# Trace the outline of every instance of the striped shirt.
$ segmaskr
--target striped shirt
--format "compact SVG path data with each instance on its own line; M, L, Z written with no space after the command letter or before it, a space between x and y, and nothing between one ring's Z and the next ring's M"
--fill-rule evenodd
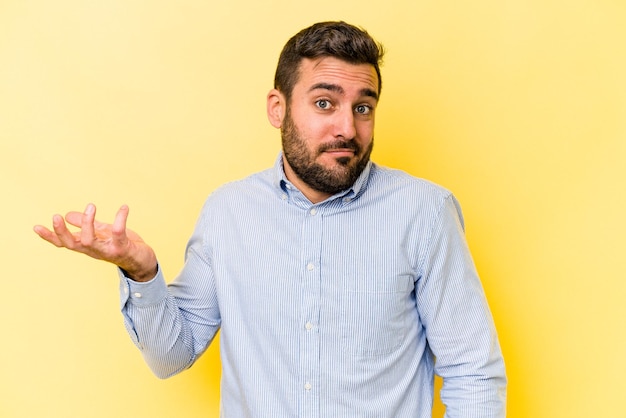
M187 248L184 269L168 286L160 271L151 282L137 283L121 275L121 307L128 332L154 373L163 379L190 367L220 331L221 379L221 416L229 418L260 417L431 417L434 372L444 378L441 396L449 417L505 417L506 386L505 369L493 321L464 236L462 216L453 194L434 184L370 162L352 188L314 205L285 178L281 155L273 168L218 188L207 199Z

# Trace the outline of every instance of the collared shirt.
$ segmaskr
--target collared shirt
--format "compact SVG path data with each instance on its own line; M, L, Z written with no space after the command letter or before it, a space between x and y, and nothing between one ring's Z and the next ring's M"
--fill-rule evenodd
M434 184L370 162L352 188L314 205L285 178L280 155L273 168L221 187L208 197L187 247L185 264L179 276L167 286L161 272L149 283L137 283L121 275L121 303L127 329L152 370L160 377L168 377L189 367L205 351L220 329L220 352L222 365L221 415L228 418L259 417L431 417L434 372L445 379L441 395L449 417L505 417L506 386L505 369L493 321L464 237L463 223L458 203L450 192Z

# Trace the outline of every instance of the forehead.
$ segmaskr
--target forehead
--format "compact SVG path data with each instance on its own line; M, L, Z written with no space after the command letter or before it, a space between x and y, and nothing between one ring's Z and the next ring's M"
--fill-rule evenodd
M341 86L345 91L354 89L361 91L366 89L378 94L378 77L374 66L367 64L354 64L332 57L320 57L322 58L310 59L305 58L300 62L298 80L294 88L306 92L313 86L321 84L327 84Z

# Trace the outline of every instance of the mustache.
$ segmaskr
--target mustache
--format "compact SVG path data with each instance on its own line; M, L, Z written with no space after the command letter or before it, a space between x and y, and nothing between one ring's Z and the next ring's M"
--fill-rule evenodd
M353 150L356 154L360 154L361 148L355 140L351 139L349 140L339 140L331 142L321 145L318 149L319 153L325 152L330 150L341 149L349 149Z

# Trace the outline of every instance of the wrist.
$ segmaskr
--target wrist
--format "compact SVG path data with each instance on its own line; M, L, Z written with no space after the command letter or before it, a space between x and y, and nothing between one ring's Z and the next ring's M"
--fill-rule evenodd
M152 269L140 271L133 271L120 267L124 275L128 278L136 282L147 282L153 279L157 275L158 269L158 265L155 265Z

